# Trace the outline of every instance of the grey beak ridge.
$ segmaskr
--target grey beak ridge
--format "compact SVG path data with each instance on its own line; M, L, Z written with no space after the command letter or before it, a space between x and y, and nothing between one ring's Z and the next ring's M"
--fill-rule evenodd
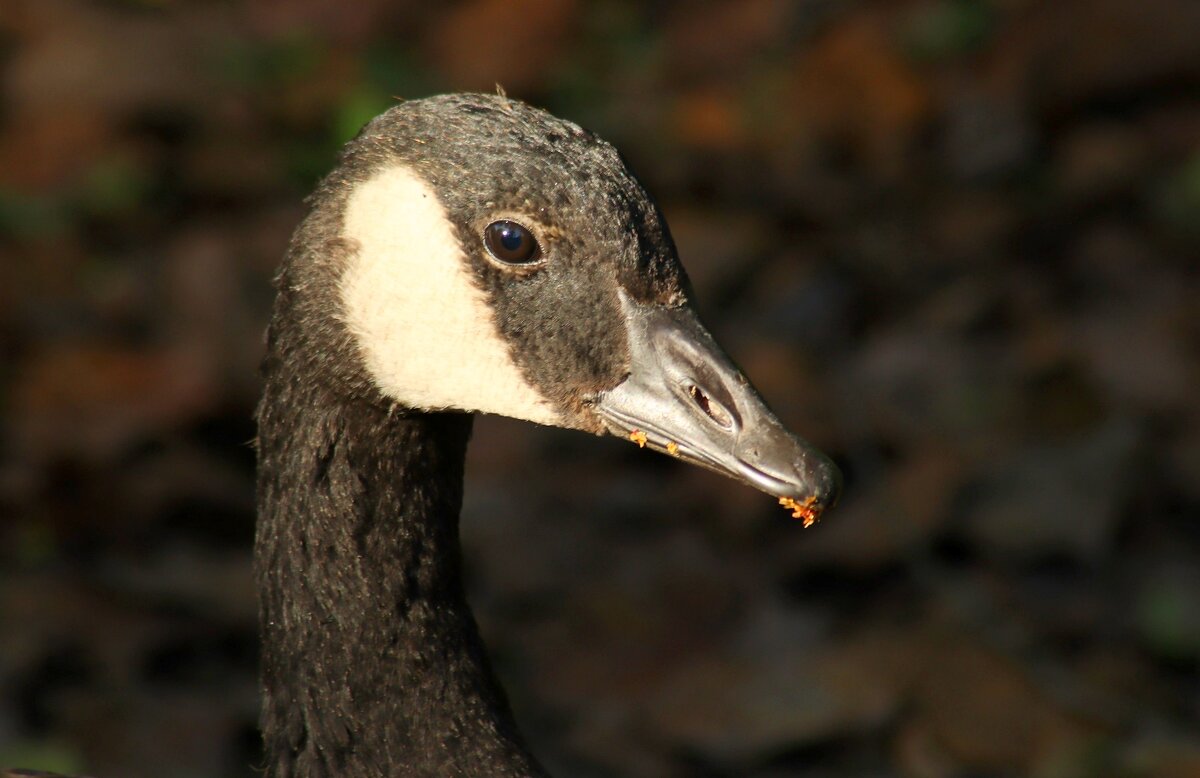
M833 462L810 444L786 430L731 359L723 351L688 306L672 308L638 303L620 292L629 336L631 362L629 378L597 398L594 408L611 433L738 479L776 497L808 525L836 502L841 488L841 474Z

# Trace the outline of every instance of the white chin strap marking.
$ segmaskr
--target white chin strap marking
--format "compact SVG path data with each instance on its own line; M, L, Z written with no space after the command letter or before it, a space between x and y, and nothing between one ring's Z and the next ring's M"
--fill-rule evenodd
M561 420L538 391L529 385L513 362L483 292L474 285L465 266L467 258L442 205L429 185L407 166L397 165L356 186L349 199L344 222L344 236L357 242L360 250L342 277L340 290L348 326L356 337L367 368L384 394L410 407L427 410L451 409L497 414L550 425L561 425Z

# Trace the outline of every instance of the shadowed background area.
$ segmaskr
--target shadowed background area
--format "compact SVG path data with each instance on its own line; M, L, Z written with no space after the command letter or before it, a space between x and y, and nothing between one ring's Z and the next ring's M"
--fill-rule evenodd
M848 475L844 504L807 532L761 493L619 442L484 418L469 456L463 529L472 603L533 748L554 772L578 776L1194 776L1200 773L1200 404L1200 5L1191 0L761 0L694 2L483 0L449 4L369 1L4 0L0 19L0 763L124 778L256 775L258 756L255 597L251 581L254 406L272 271L303 212L302 198L361 124L399 99L495 85L598 132L620 148L663 207L709 325L789 426L834 456Z

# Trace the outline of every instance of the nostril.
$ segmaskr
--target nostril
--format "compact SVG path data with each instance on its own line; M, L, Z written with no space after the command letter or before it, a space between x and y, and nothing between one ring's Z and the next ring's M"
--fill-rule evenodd
M720 403L714 401L701 389L692 383L687 391L700 410L722 428L730 429L733 424L729 413Z

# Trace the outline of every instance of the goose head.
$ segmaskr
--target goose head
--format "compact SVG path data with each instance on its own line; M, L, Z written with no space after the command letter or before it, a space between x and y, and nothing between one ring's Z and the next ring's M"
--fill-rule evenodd
M297 238L313 249L298 253L280 287L319 322L304 331L324 334L325 342L309 350L344 391L382 398L402 413L447 411L498 414L542 424L617 435L720 472L805 508L810 519L836 500L841 479L833 463L805 441L787 431L698 319L691 304L691 289L662 215L614 147L573 124L503 96L453 95L402 103L371 122L347 148L337 169L316 191L314 212L328 215L305 226ZM305 262L335 276L332 284L292 283L287 274L312 280Z

